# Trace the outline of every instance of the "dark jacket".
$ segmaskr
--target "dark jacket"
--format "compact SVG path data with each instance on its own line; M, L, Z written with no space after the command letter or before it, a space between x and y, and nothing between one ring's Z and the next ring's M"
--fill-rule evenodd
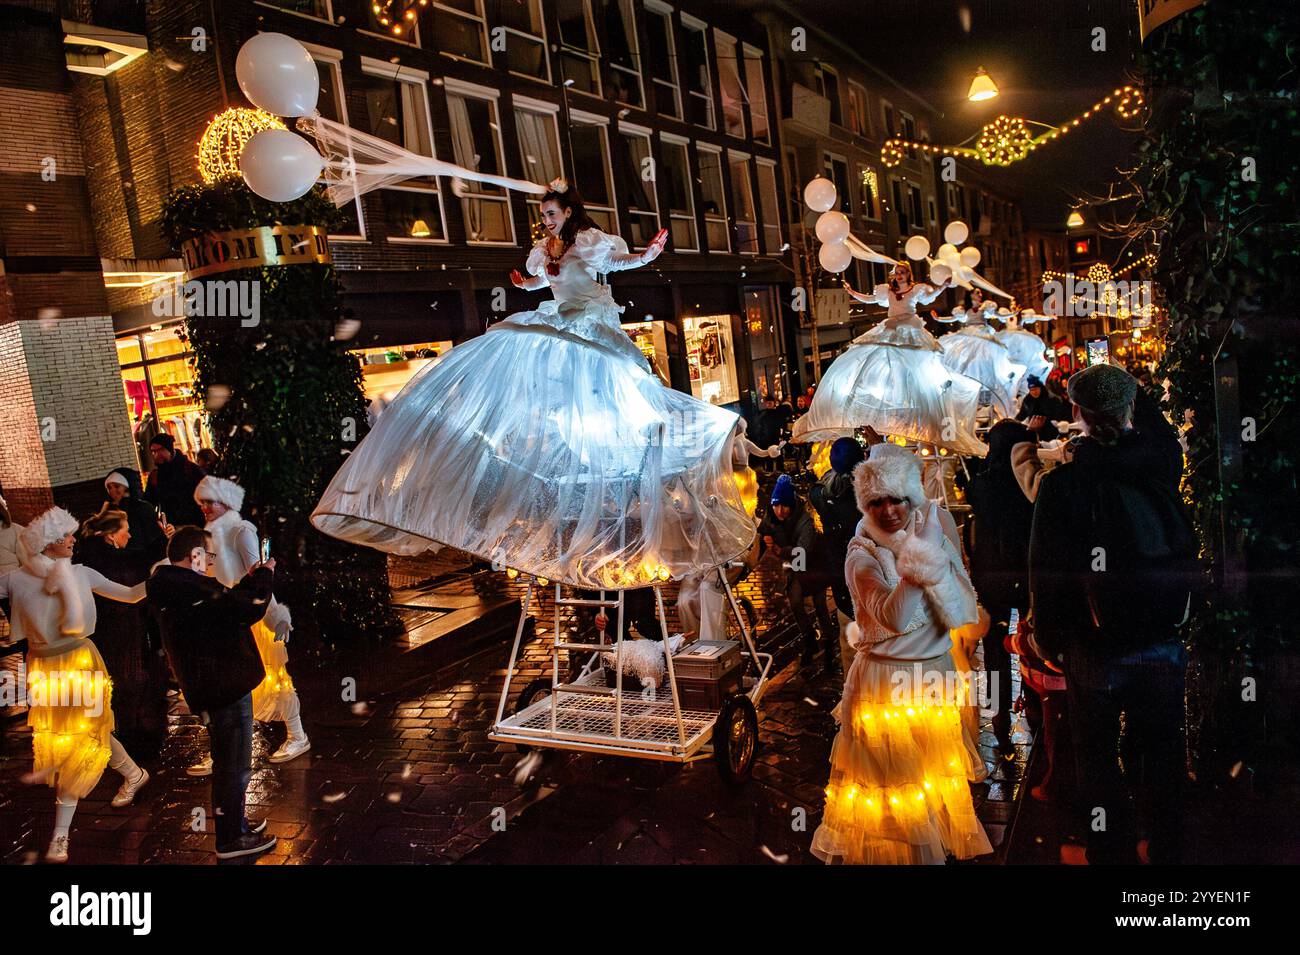
M1044 416L1048 421L1037 434L1043 440L1052 440L1061 436L1061 432L1051 423L1055 421L1067 421L1072 419L1073 413L1071 405L1067 402L1053 396L1043 387L1040 394L1037 398L1030 394L1025 394L1015 420L1023 422L1034 416Z
M1105 641L1108 646L1131 648L1146 646L1174 638L1175 629L1134 626L1124 632L1099 633L1094 626L1087 588L1094 577L1094 549L1098 541L1118 539L1133 529L1107 525L1106 520L1116 509L1106 506L1114 497L1113 482L1126 482L1137 487L1146 482L1178 507L1177 495L1182 466L1181 450L1167 425L1164 429L1151 420L1143 431L1133 427L1111 447L1086 437L1079 442L1072 460L1043 475L1035 505L1029 555L1029 582L1037 645L1045 654L1058 655L1076 641ZM1141 620L1145 612L1140 597L1133 599L1131 620ZM1127 556L1110 554L1107 563L1112 567Z
M145 499L139 474L135 469L122 467L112 469L127 479L128 485L127 493L118 504L113 504L106 493L102 502L110 508L123 511L127 514L130 537L125 552L146 561L146 570L165 556L167 539L158 522L159 516L157 508Z
M169 523L177 527L188 524L201 527L205 524L202 513L194 499L194 492L204 475L203 471L180 451L174 451L170 461L157 467L150 475L144 498L164 513Z
M1028 555L1034 508L1021 489L1012 470L1010 452L1015 443L1031 439L1027 429L1016 423L1000 422L991 429L987 438L990 450L981 468L970 481L966 489L973 516L965 528L971 579L981 602L987 607L1028 609Z
M148 599L158 618L166 652L192 713L215 709L235 703L261 683L266 673L250 628L265 615L267 602L273 593L274 574L269 568L257 567L233 589L224 588L216 579L201 576L188 568L167 564L157 568L148 582Z
M855 535L857 526L862 517L857 505L852 475L838 473L830 469L810 491L810 502L821 520L829 561L832 566L843 566L849 544Z
M807 573L822 572L828 569L825 537L817 530L813 517L801 500L797 499L789 515L784 521L777 521L771 507L760 523L758 537L771 536L775 546L781 550L780 560L793 562L795 556L792 552L795 547L802 548L806 559L803 571Z

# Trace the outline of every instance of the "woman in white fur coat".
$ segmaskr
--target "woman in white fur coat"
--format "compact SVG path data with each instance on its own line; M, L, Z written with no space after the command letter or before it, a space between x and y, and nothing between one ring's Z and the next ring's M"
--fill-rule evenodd
M854 472L856 499L864 517L848 549L845 572L855 611L849 640L857 651L835 714L841 725L831 752L831 774L823 820L813 839L812 852L825 862L864 864L943 864L950 855L963 860L993 851L974 810L967 781L983 778L984 767L963 732L963 712L971 703L967 678L953 661L951 630L979 619L975 594L963 565L955 526L948 512L927 501L922 489L920 461L911 453L893 444L880 444Z
M130 805L149 777L113 736L112 687L103 659L92 640L97 620L95 595L135 604L146 596L144 583L129 587L111 581L89 566L70 563L79 522L64 509L55 507L38 516L23 532L24 562L21 568L0 576L0 599L8 599L14 638L28 640L27 671L28 723L32 731L34 766L30 780L56 789L55 821L46 861L67 862L69 830L77 805L98 783L107 765L122 775L124 781L110 804L118 809Z
M272 763L288 762L309 751L310 741L302 727L299 699L286 667L288 658L286 643L293 628L289 609L272 597L264 619L253 627L253 634L266 671L266 678L253 692L254 720L262 722L285 722L287 731L285 742L269 758ZM240 511L245 493L242 487L230 480L208 475L196 486L195 499L206 519L205 529L210 533L216 578L226 587L234 587L260 560L258 531L252 523L242 518ZM209 757L187 771L190 775L203 776L211 773L211 761Z

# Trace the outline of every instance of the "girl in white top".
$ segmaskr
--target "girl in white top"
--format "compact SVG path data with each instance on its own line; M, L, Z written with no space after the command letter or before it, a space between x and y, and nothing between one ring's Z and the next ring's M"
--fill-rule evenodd
M914 281L908 263L897 263L890 282L865 295L845 286L855 300L887 307L887 317L853 341L825 372L808 413L796 422L794 440L804 442L828 441L852 435L860 428L868 425L880 434L897 436L951 450L957 454L983 456L988 448L974 434L980 383L945 368L941 362L942 348L916 314L917 306L935 301L949 283L937 287Z
M264 682L253 690L253 718L260 722L285 722L287 733L285 741L269 758L272 763L288 762L309 751L311 745L301 723L299 698L286 667L288 657L286 644L293 627L289 609L272 597L263 620L253 627L253 634L266 671ZM261 560L258 534L254 525L240 516L245 490L233 481L208 475L196 487L195 498L207 521L205 529L210 533L216 578L226 587L234 587ZM212 771L209 757L188 771L190 775L206 775Z
M111 581L89 566L70 563L78 522L67 511L56 507L41 514L24 531L23 544L30 556L21 568L0 576L0 598L8 598L14 638L28 640L27 673L28 724L32 730L34 765L31 781L50 785L57 792L53 836L45 858L52 862L67 862L70 825L79 800L93 790L107 765L122 775L124 781L110 803L117 808L128 806L150 775L135 763L112 734L111 685L103 660L91 639L98 619L94 595L132 604L145 598L145 583L130 588Z

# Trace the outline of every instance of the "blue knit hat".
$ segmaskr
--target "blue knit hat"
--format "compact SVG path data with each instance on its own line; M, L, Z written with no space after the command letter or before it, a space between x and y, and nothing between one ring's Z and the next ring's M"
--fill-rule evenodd
M850 474L856 465L865 460L865 453L860 443L852 437L841 437L832 444L829 453L829 458L832 469L838 474Z
M790 476L782 473L778 478L771 497L771 504L792 507L796 504L796 491Z

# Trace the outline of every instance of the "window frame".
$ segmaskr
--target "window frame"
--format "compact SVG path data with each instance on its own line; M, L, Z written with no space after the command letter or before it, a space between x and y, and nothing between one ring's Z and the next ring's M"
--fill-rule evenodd
M772 146L772 125L767 93L767 76L766 57L761 49L747 43L741 43L745 67L742 73L749 115L748 120L749 137L755 142ZM749 64L753 61L756 65L759 92L757 96L761 101L762 112L766 134L760 138L756 132L757 127L754 121L756 95L750 84Z
M835 184L837 191L848 204L847 212L840 205L839 210L851 218L855 215L850 176L851 167L847 156L843 154L822 150L823 162L822 173ZM835 162L842 164L844 169L844 189L841 191L840 184L836 180L833 166Z
M680 15L682 29L685 34L697 33L703 45L704 83L705 88L702 93L691 89L686 89L687 95L703 100L706 106L707 123L694 123L684 117L683 121L714 132L717 128L717 118L714 107L714 83L709 40L710 32L706 22L683 11ZM689 37L684 36L683 39L689 41Z
M776 160L762 157L754 157L757 169L755 177L758 187L758 211L763 218L758 230L762 236L764 255L781 255L782 246L786 245L780 219L781 199L776 169L777 164ZM770 171L773 203L776 214L775 221L768 223L762 204L762 175L761 170L766 168ZM774 248L768 248L768 231L774 229L776 233L776 242Z
M670 71L672 75L672 83L650 74L652 88L658 86L672 89L676 112L671 115L657 109L658 97L656 97L655 115L664 116L686 123L682 89L682 84L676 48L676 32L674 24L673 9L670 5L659 0L645 0L644 11L647 17L654 16L661 17L666 25Z
M659 134L661 154L666 156L669 149L678 150L685 163L684 171L687 199L690 207L686 214L675 213L670 205L668 210L670 222L669 230L671 235L671 223L675 220L688 221L694 241L693 247L680 246L674 241L673 252L699 253L701 251L694 193L694 178L691 173L690 140L686 137L662 131Z
M749 97L741 67L743 59L740 43L737 38L715 27L713 31L715 57L718 64L718 90L722 116L722 132L726 135L741 139L747 139L749 128ZM733 59L736 79L741 96L739 104L739 120L740 130L737 134L727 128L726 106L722 99L724 95L723 66L724 59ZM724 57L722 48L725 43L730 45L732 52L731 57Z
M437 150L432 120L429 90L429 74L421 70L362 55L361 60L361 73L398 83L406 83L419 89L424 105L424 113L431 157L437 159ZM427 186L396 185L382 187L375 192L381 192L388 190L437 194L442 230L442 238L421 238L409 236L385 236L385 241L398 244L420 244L451 245L451 240L447 225L446 204L439 177L431 177L431 183Z
M327 65L332 71L336 96L336 108L342 125L350 127L341 64L343 54L341 50L322 46L305 41L300 41L315 62ZM365 219L360 196L355 196L353 202L360 231L359 234L344 233L327 235L328 241L367 242Z
M607 213L613 223L616 230L620 228L618 212L617 185L612 163L612 148L610 140L610 118L576 109L569 109L568 114L570 124L597 127L601 132L603 169L606 179L606 186L611 205L607 206L586 203L587 210Z
M643 138L646 143L646 152L656 164L655 175L650 192L655 204L655 210L648 210L633 208L630 204L626 206L625 210L629 216L644 216L653 211L655 218L655 232L662 228L662 213L659 207L657 158L655 156L653 135L654 131L648 127L633 123L622 122L618 125L617 134L629 138ZM634 245L629 242L629 247L633 249L645 249L647 245Z
M442 76L442 83L445 96L449 99L453 96L468 99L476 99L490 103L495 114L494 138L500 175L506 175L508 169L502 135L501 118L500 91L448 76ZM461 202L462 217L468 222L464 203L472 198L493 202L504 201L506 209L505 219L511 236L508 240L492 240L470 239L466 229L466 245L474 247L517 247L518 243L513 215L512 190L503 189L503 195L482 194L477 196L469 192L464 196L458 197ZM454 139L455 131L448 101L449 113L449 125ZM467 182L467 187L474 185Z
M516 137L520 150L521 167L526 180L531 175L526 158L522 153L524 146L518 134L518 113L522 111L537 116L549 116L551 123L551 128L555 136L556 156L561 168L559 175L563 175L564 158L563 153L563 142L560 136L559 119L560 106L556 103L516 94L511 97L512 118L516 126ZM525 209L531 211L536 206L540 220L540 197L535 198L525 195Z
M699 158L700 154L707 153L716 157L718 165L718 197L723 206L719 214L712 215L705 209L701 209L705 224L705 240L709 245L709 254L731 254L732 248L731 226L729 216L729 200L727 194L727 184L728 176L723 173L724 160L722 147L700 141L696 141L697 165L700 173L701 191L701 199L704 198L703 182L704 178L704 167ZM708 226L710 222L720 223L722 227L721 231L726 240L726 248L715 249L708 238Z
M856 134L868 138L872 137L871 126L871 118L869 106L869 95L866 88L853 80L847 80L850 104L855 98L860 102L860 106L856 111L861 129L851 129Z
M859 202L862 207L861 217L865 220L878 223L883 221L883 203L880 193L872 193L872 202L868 203ZM857 181L860 199L870 192L870 188L864 180L864 172L871 171L875 173L878 191L881 187L881 179L879 171L868 163L857 163ZM876 215L872 214L873 205Z
M412 32L413 40L393 36L391 32L381 32L377 29L371 29L369 25L369 18L373 13L373 8L369 0L363 0L367 26L360 26L356 28L358 33L417 48L423 49L420 37L420 28L418 12Z
M823 62L819 61L814 64L815 75L821 87L821 95L828 100L831 106L829 122L841 128L845 128L842 90L843 86L843 78L838 68ZM828 95L825 78L828 73L834 77L836 93L834 98ZM834 118L838 107L839 121Z
M494 68L484 0L475 0L478 15L474 15L447 5L439 0L429 0L428 5L424 7L431 15L436 12L452 15L479 23L484 59L478 60L438 48L437 53L457 62L470 63L490 69Z
M557 36L556 52L560 60L560 85L573 92L600 98L604 96L604 78L601 66L603 55L591 0L577 0L583 4L584 16L588 37L594 49L582 49L566 44L562 35ZM566 53L582 59L588 62L594 82L595 88L594 92L567 86L563 58Z
M736 254L758 256L762 249L759 226L759 212L754 189L754 176L749 168L754 156L750 153L738 150L728 149L727 154L728 175L731 180L732 193L734 197L737 187L734 174L737 163L744 168L745 181L748 191L749 204L753 217L752 221L739 219L741 203L737 202L732 221L737 235ZM741 225L750 225L753 230L753 251L746 251L740 247L740 229Z
M615 101L631 108L649 111L643 73L644 63L638 31L636 11L632 0L606 0L606 2L617 4L629 38L633 60L637 64L635 69L622 66L609 60L608 67L622 75L634 77L640 92L640 106L616 97Z
M535 3L541 28L541 37L525 33L515 28L501 25L506 34L518 36L526 40L540 42L542 51L542 59L545 66L545 77L536 76L510 69L507 61L505 72L512 76L518 77L551 86L553 78L550 56L550 46L546 23L546 9L542 0L526 0L531 4ZM459 57L449 54L451 58L459 60ZM489 39L488 52L492 53Z
M261 6L317 23L327 23L331 25L336 25L332 7L332 0L322 0L326 10L326 14L324 18L294 10L290 10L280 6L272 0L254 0L255 5Z

